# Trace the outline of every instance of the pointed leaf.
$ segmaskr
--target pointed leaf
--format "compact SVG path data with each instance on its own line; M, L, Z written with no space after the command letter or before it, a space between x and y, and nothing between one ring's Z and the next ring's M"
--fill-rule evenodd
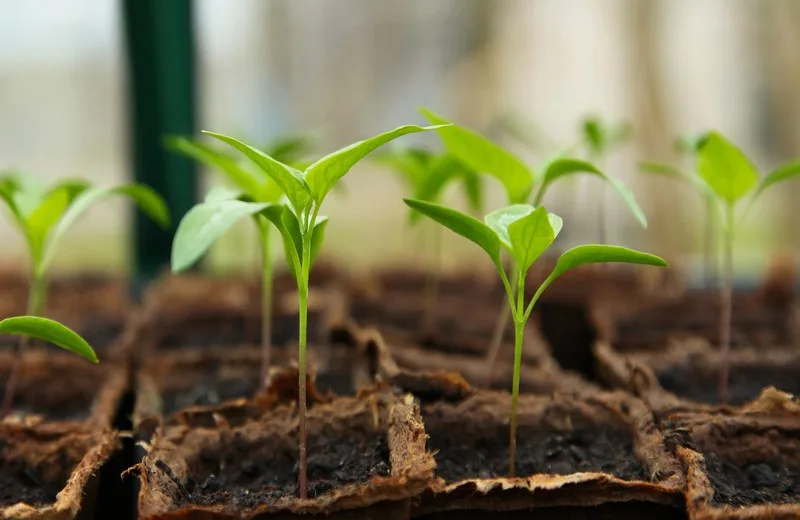
M11 179L5 178L0 179L0 197L5 203L12 215L16 224L23 232L27 234L25 223L25 217L18 206L15 198L15 194L18 187Z
M262 211L271 204L265 203L244 202L237 200L221 200L213 202L208 202L197 204L186 213L178 226L173 243L171 259L172 272L177 273L185 270L197 262L216 240L236 223L244 218L254 215Z
M583 265L593 263L624 263L660 266L667 266L666 262L658 256L619 246L605 245L582 245L571 249L562 254L548 280L553 280L568 270Z
M765 189L783 181L788 180L800 174L800 161L786 164L776 169L762 179L753 196L753 200L760 196Z
M352 144L323 157L307 168L304 173L304 178L317 204L321 204L327 194L339 179L345 175L356 163L377 148L395 139L408 134L428 131L437 127L423 127L415 125L406 125L395 129Z
M299 212L306 208L310 200L311 195L307 186L303 179L303 173L289 166L278 161L261 151L234 138L220 134L204 131L202 132L220 140L239 150L258 166L264 172L276 182L295 210Z
M427 150L415 148L408 148L404 149L395 149L374 153L373 161L390 168L399 175L405 186L409 192L413 192L416 187L428 170L431 162L433 158L433 154Z
M96 353L82 337L67 327L55 321L40 317L28 316L6 318L0 322L0 333L14 335L25 336L49 342L61 348L83 357L94 363L99 363Z
M58 222L47 242L41 269L46 270L52 260L57 242L75 221L81 215L96 202L108 196L117 195L125 196L135 203L142 211L163 228L170 226L170 218L169 211L162 197L150 187L142 184L126 184L112 187L92 187L81 192L71 203Z
M512 248L513 248L509 234L508 228L514 222L534 212L536 208L529 204L516 204L498 209L488 214L484 218L484 222L497 236L500 240L502 244L509 252L513 253Z
M403 199L406 204L456 233L470 240L487 252L495 265L500 266L500 240L497 235L489 226L474 218L452 209L433 203L411 199Z
M641 172L650 174L663 176L683 182L690 185L701 194L705 194L711 192L710 188L704 180L697 175L689 174L676 167L662 163L648 162L640 162L639 167Z
M512 255L524 274L530 267L553 243L562 226L562 219L556 215L550 215L544 207L540 206L527 215L512 222L508 227L508 233L512 247Z
M700 175L719 197L723 199L728 204L734 204L755 187L758 181L758 174L756 168L738 147L717 132L711 132L700 148L698 162L698 168Z
M204 202L208 203L229 200L239 199L243 196L243 192L241 190L224 186L217 186L210 189L204 198Z
M41 260L48 237L53 228L63 216L74 200L91 186L86 182L69 180L58 184L46 192L39 205L26 219L26 225L30 239L32 257L36 263Z
M430 159L426 168L423 172L413 191L413 199L435 202L439 201L441 196L447 185L457 179L463 167L461 163L449 154L446 154ZM411 210L410 215L410 220L411 224L415 224L419 219L421 215L418 211Z
M469 129L452 123L431 111L423 108L422 112L433 124L451 124L436 130L448 151L469 168L479 173L493 176L499 180L505 188L510 202L522 202L528 197L533 181L532 172L523 161L510 152L479 134Z
M548 163L543 170L541 183L535 203L540 204L547 189L555 181L566 176L581 173L593 174L612 186L625 203L631 213L643 227L647 228L647 218L637 201L633 193L622 181L612 178L603 172L592 163L584 160L571 158L556 158Z

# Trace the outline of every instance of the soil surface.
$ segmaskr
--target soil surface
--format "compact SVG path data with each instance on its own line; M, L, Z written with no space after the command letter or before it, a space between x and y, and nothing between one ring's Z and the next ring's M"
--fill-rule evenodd
M231 440L224 467L220 468L220 449L202 452L191 474L193 478L187 485L187 502L196 505L210 505L223 504L233 509L242 510L297 493L296 445L284 444L276 454L275 449L261 449L236 443L236 439ZM385 438L379 431L369 435L352 431L345 437L336 436L314 437L309 438L308 455L309 497L317 497L332 489L349 484L365 483L373 476L388 476L390 472L389 451Z
M483 511L471 510L438 512L432 515L418 517L419 520L547 520L678 520L688 518L684 510L650 502L629 501L616 503L611 502L596 506L579 506L545 507L516 511Z
M730 366L728 404L739 405L756 399L764 387L772 385L779 389L800 396L800 367L795 366L759 365ZM690 399L697 402L711 404L718 403L717 368L706 366L685 366L681 365L656 373L661 386L680 397Z
M727 459L712 453L703 453L706 467L706 471L714 491L712 503L718 505L743 506L761 504L779 504L800 503L800 466L780 467L764 462L755 463L744 465L738 465Z
M50 489L36 476L34 472L20 464L15 462L1 461L0 466L0 507L6 507L20 502L24 502L35 507L45 506L54 503L59 489Z
M162 393L163 414L168 415L190 406L196 406L215 405L228 400L253 396L258 389L259 384L257 371L252 379L221 380L217 378L206 379L189 389L179 391L175 389Z
M647 480L647 475L643 466L633 454L633 440L630 433L616 429L603 428L566 431L543 431L530 427L520 427L517 436L516 475L528 475L536 473L567 474L578 472L605 472L626 480ZM484 478L503 477L508 475L508 425L498 425L495 436L472 440L465 439L457 432L438 429L436 425L426 420L426 430L430 436L427 449L436 451L437 475L450 482L471 478Z

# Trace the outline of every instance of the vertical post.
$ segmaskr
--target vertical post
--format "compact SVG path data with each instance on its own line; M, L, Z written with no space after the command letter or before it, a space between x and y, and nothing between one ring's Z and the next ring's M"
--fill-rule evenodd
M163 145L163 136L172 134L193 135L195 130L195 61L192 8L192 0L122 0L127 57L128 108L130 154L135 180L155 188L166 200L173 219L171 229L163 230L137 210L134 222L133 245L135 281L137 289L155 276L169 264L172 239L177 225L183 215L196 201L197 189L196 167L190 159L168 152Z

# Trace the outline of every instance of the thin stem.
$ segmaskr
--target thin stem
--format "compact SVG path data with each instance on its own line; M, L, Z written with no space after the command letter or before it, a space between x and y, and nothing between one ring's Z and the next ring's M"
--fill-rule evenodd
M0 419L4 418L11 412L21 370L22 353L29 343L29 338L23 335L15 345L14 349L12 366L6 386L0 411ZM46 286L45 281L42 275L35 271L32 277L27 307L27 315L34 316L41 316L44 307Z
M508 295L508 300L504 301L496 322L493 332L490 345L486 357L486 367L487 365L485 387L491 387L492 379L498 355L504 338L505 330L512 313L513 303L515 296L515 292L517 271L512 271L512 279L510 285L507 280L503 282ZM504 277L506 271L501 268Z
M270 238L271 238L269 223L265 221L259 220L259 238L261 250L262 287L261 330L262 358L261 363L261 383L263 388L267 389L271 359L272 316L273 274Z
M734 210L733 205L729 204L726 209L726 216L724 240L723 274L724 278L720 298L721 309L720 328L720 338L721 360L718 385L719 400L724 403L728 400L729 356L730 358L732 315L733 252L734 228Z
M519 389L525 320L522 316L522 311L524 307L524 273L518 271L517 304L517 310L515 313L515 346L511 410L509 440L509 472L511 478L515 476L516 439L517 433Z

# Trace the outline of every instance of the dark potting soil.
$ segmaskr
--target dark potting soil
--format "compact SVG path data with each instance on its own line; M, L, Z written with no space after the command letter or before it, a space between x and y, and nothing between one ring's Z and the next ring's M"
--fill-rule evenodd
M26 503L34 507L46 506L55 502L58 489L50 489L36 476L34 472L20 464L3 460L0 464L0 507L6 507L21 502Z
M239 379L221 380L214 378L205 379L188 389L180 391L163 392L162 397L163 414L168 415L188 407L197 406L215 405L228 400L252 397L259 388L258 371L254 371L254 377L250 379Z
M209 505L224 504L230 508L240 510L273 501L285 496L297 494L297 479L296 448L267 453L237 444L233 439L224 468L219 468L220 452L216 449L212 452L201 453L199 458L205 474L191 475L197 479L189 481L187 502L196 505ZM366 483L372 476L386 476L390 475L389 451L387 443L383 435L377 432L372 436L309 438L308 454L309 497L317 497L333 489L349 484Z
M625 502L610 502L595 506L579 506L539 507L531 509L515 511L491 511L469 510L438 512L429 516L420 516L417 520L570 520L681 520L687 518L685 510L651 502L633 501Z
M612 474L624 480L647 480L646 470L633 453L633 441L630 434L621 430L599 427L595 429L578 429L570 431L542 431L534 428L520 427L517 437L516 475L545 473L566 475L577 472L603 472ZM429 434L428 449L436 451L436 474L449 482L472 478L487 478L508 476L508 425L498 426L495 436L474 440L469 445L458 432L437 430L435 425L426 420L426 428Z
M714 491L712 503L716 505L722 505L741 506L763 504L779 504L800 503L800 466L782 467L764 462L740 465L733 462L714 453L703 453L707 475Z
M728 404L738 405L756 399L765 387L774 386L780 390L796 395L800 395L800 367L789 365L752 365L730 366ZM717 368L708 366L693 366L679 365L656 373L659 382L667 390L681 397L702 403L713 404L719 402Z

